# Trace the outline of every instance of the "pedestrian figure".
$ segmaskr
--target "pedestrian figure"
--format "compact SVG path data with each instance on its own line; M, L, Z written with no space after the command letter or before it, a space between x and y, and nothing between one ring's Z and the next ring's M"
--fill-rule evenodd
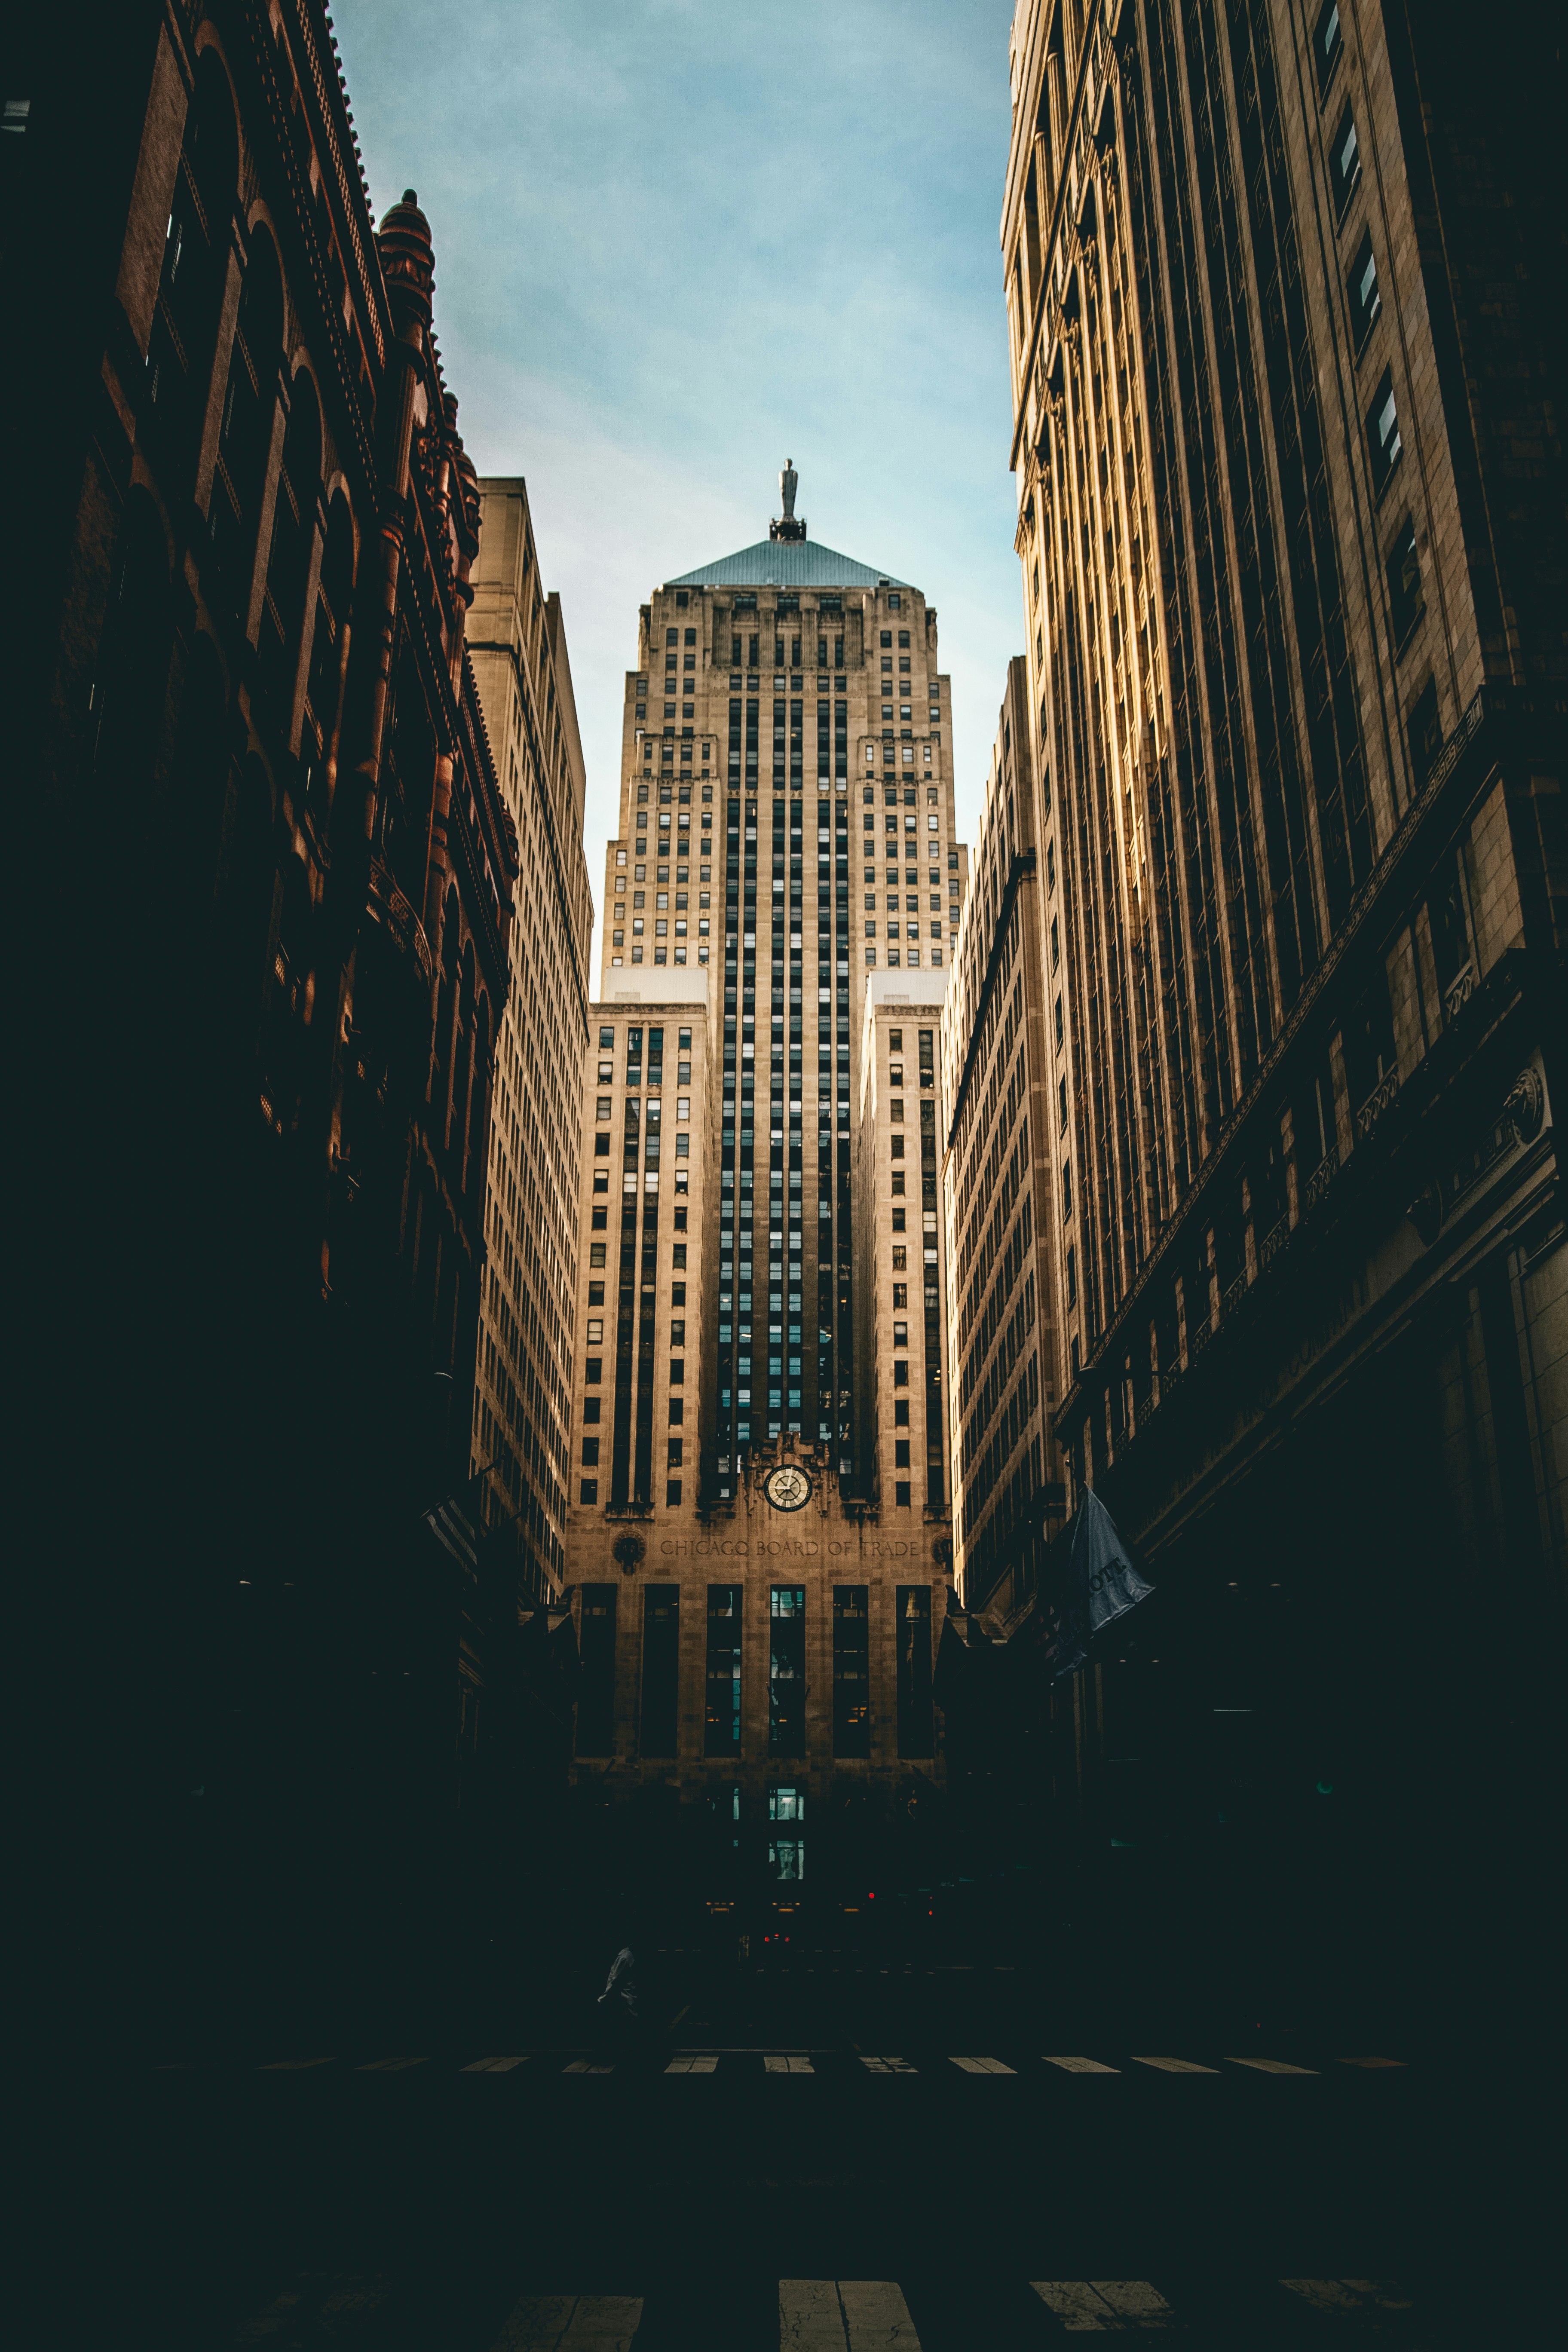
M606 2039L616 2054L631 2055L640 2041L641 2010L637 1966L634 1951L628 1942L617 1951L597 2004Z

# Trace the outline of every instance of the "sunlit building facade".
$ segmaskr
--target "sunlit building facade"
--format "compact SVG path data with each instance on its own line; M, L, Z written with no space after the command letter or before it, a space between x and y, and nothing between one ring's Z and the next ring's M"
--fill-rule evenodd
M784 509L766 541L665 583L640 615L638 667L626 680L621 833L606 846L605 976L652 963L708 969L721 1056L719 1299L714 1491L733 1496L740 1461L752 1445L789 1433L814 1441L855 1477L852 1164L865 984L871 972L944 970L956 935L967 866L953 812L951 683L939 667L937 616L920 590L812 541L793 511L795 477L786 468Z
M479 484L483 529L468 626L471 658L502 793L516 830L521 861L510 940L511 983L499 1034L486 1214L487 1245L470 1440L484 1525L508 1534L525 1589L542 1601L565 1583L565 1517L570 1496L574 1351L593 913L590 879L582 844L585 778L560 597L543 588L523 480L488 478Z

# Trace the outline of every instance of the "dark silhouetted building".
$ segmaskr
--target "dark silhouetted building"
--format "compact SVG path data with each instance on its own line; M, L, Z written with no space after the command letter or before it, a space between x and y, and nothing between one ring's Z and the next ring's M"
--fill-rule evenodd
M63 1583L79 1621L79 1715L117 1761L85 1773L124 1979L145 1929L165 1955L169 1997L195 2002L243 1961L268 1990L341 1955L352 1982L373 1950L379 1982L443 1916L458 1804L459 1645L515 1641L519 1592L485 1592L468 1478L496 1038L506 1002L519 852L464 642L481 509L432 332L432 236L411 191L374 227L328 16L312 0L127 11L70 68L40 50L20 136L5 141L8 201L26 222L37 296L52 258L76 291L43 443L57 467L38 554L26 823L37 899L72 908L70 966L38 1013L37 1124L65 1145L41 1209L58 1282L39 1318L38 1381L54 1397L47 1444L76 1488Z

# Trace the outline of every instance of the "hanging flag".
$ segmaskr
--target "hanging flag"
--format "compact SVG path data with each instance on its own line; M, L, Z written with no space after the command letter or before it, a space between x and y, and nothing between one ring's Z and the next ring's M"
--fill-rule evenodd
M1095 1633L1127 1612L1153 1590L1134 1567L1111 1517L1092 1489L1088 1489L1073 1519L1053 1543L1041 1591L1049 1632L1045 1653L1053 1681L1075 1671L1087 1660Z

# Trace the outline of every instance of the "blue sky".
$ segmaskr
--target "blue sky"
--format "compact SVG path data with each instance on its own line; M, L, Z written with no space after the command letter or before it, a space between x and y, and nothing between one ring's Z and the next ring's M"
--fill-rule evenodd
M588 772L586 842L596 901L605 839L616 821L623 675L636 658L637 609L658 582L764 536L784 456L794 457L812 537L920 585L938 608L942 667L952 674L960 828L972 838L1008 657L1023 645L998 224L1008 141L1008 0L845 0L836 8L780 13L702 0L338 0L333 16L377 215L414 185L436 240L436 328L467 443L479 472L526 476L545 583L561 592Z

